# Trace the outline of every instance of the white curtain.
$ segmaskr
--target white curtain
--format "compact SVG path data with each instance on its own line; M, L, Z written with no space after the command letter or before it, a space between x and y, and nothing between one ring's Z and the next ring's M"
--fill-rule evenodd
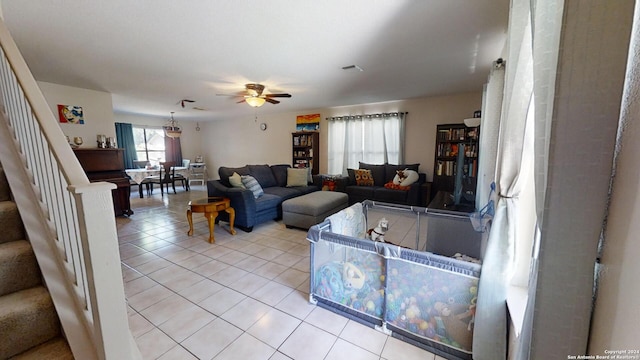
M482 118L480 128L480 133L479 146L481 150L478 168L478 178L476 196L476 206L479 210L488 203L491 190L491 185L495 180L495 173L501 112L504 93L505 69L505 64L495 62L490 74L488 82L485 86L483 97Z
M347 168L359 168L359 161L374 164L390 163L401 165L404 161L404 126L407 113L390 113L382 114L351 116L328 118L328 173L347 175Z
M532 134L526 132L533 127L526 125L534 113L530 106L533 106L533 73L532 42L529 0L513 0L511 8L506 61L504 96L500 122L496 162L496 190L498 197L495 216L491 228L483 264L479 288L473 346L474 360L489 360L506 359L507 319L506 295L508 286L514 273L516 242L524 235L522 229L518 229L518 218L527 213L527 209L520 208L527 205L520 202L521 190L528 184L526 167L533 161L530 152L533 147ZM533 238L532 230L529 238Z
M506 293L509 286L528 288L528 297L522 326L517 326L516 331L523 329L518 338L518 352L514 354L514 359L528 359L530 342L537 268L537 243L544 207L549 145L548 141L552 118L555 83L562 18L563 0L512 0L510 14L502 110L498 122L492 119L489 100L492 80L498 80L495 70L491 75L487 89L484 109L488 122L483 115L481 137L492 126L499 122L499 131L495 161L495 173L498 197L495 214L484 258L479 290L474 342L474 359L506 359L507 320ZM478 201L485 202L487 179L480 179ZM480 174L491 173L491 165L481 161ZM481 143L482 156L487 154ZM492 161L491 155L485 160Z

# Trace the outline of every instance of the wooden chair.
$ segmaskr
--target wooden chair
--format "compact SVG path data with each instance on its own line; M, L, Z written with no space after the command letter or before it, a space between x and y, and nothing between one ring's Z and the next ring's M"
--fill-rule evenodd
M175 181L182 181L175 178L175 162L160 162L160 172L158 176L147 177L151 186L151 192L153 192L153 188L154 184L159 184L161 191L161 197L164 193L164 187L166 184L167 192L169 192L169 184L171 184L175 195L176 192L175 185Z

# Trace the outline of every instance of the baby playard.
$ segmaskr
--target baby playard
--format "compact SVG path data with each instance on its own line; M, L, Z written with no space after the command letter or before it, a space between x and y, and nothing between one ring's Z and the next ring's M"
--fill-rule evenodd
M474 231L467 216L456 213L432 210L425 208L376 203L369 200L356 204L329 217L325 221L310 228L307 237L311 244L310 302L391 335L449 359L471 359L476 299L481 268L480 262L481 234Z

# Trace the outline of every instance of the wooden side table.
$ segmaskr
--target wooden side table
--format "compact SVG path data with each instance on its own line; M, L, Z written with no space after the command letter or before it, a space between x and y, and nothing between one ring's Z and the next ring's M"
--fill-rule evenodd
M226 211L229 215L229 233L235 236L236 232L233 227L235 218L235 210L230 205L230 199L221 197L210 197L190 201L188 205L187 216L190 228L187 234L190 236L193 234L193 228L192 213L203 213L208 222L210 235L208 240L211 244L215 242L214 235L214 229L215 221L220 211Z

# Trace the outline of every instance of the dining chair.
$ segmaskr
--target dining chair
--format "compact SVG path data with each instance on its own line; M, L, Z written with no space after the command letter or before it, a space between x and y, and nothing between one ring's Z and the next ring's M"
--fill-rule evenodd
M148 177L149 181L151 185L151 192L153 192L153 188L154 184L159 184L161 191L161 196L165 195L164 194L164 186L166 185L167 192L169 192L169 184L171 184L175 195L177 193L175 187L175 183L176 179L174 178L175 170L175 162L160 162L160 171L158 176L154 176Z

